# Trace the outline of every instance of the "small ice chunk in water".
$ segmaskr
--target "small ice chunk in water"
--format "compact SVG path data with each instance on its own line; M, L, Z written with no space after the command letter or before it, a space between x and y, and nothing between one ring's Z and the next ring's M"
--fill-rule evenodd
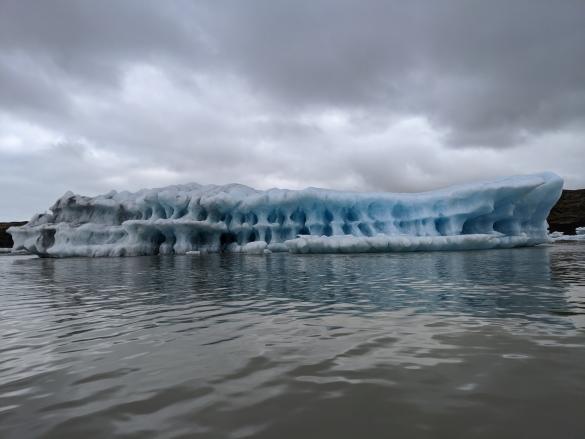
M245 244L242 248L242 252L250 254L263 254L267 247L267 243L264 241L254 241L256 242L252 242Z

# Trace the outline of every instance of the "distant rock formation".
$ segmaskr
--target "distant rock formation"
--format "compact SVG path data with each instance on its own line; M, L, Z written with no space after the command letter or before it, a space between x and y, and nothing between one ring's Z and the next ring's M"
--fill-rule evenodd
M21 226L27 223L24 221L22 222L0 222L0 248L10 248L13 246L13 242L12 238L10 234L6 233L6 231L9 227L16 226Z
M574 235L576 227L585 227L585 189L577 190L563 190L562 195L558 202L552 209L548 217L549 228L550 232L561 232L567 235Z

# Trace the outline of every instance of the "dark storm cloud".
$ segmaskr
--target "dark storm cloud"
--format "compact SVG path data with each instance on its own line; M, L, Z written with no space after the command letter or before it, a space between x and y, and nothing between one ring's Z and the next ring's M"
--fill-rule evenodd
M3 52L14 52L37 58L52 75L70 75L87 85L117 83L123 66L133 62L179 62L196 71L221 68L242 77L255 91L275 100L281 106L333 106L368 108L378 112L424 114L440 127L451 131L455 145L496 147L509 144L525 131L544 131L574 122L582 122L585 114L585 4L582 0L556 2L544 1L413 1L409 2L324 0L303 2L277 1L243 1L198 3L129 1L123 2L60 1L45 2L5 1L0 8L0 46ZM37 106L45 93L51 99L51 92L38 90L34 95L23 93L23 100Z
M421 190L474 178L551 169L563 175L570 186L583 186L585 114L585 3L581 0L555 2L534 0L502 1L461 0L429 1L264 0L248 1L49 1L5 0L0 2L0 158L4 165L2 197L8 198L42 184L42 195L34 194L35 203L53 190L57 197L63 188L91 192L192 181L223 183L237 181L262 187L315 185L355 189L392 190ZM0 216L9 217L26 210L24 206Z
M323 0L316 2L260 2L262 7L252 8L248 2L223 3L224 8L213 16L208 27L229 59L260 90L269 87L282 103L304 105L334 105L371 108L375 111L393 111L427 115L439 126L452 131L452 138L457 146L492 146L508 145L524 131L544 131L577 121L582 123L585 115L585 1L458 1L362 2Z
M48 2L5 0L0 4L0 47L5 51L20 50L31 56L46 55L66 73L88 75L88 79L109 80L111 74L110 69L117 70L126 62L137 60L148 60L149 56L164 54L171 56L197 57L201 43L196 22L182 19L182 13L189 13L189 8L182 8L179 3L172 5L166 2L130 0L122 2L108 0L97 2L85 0L53 0ZM93 69L93 67L107 68L105 72Z
M0 103L29 106L33 109L54 104L57 110L65 110L63 101L70 97L67 92L75 92L77 88L107 88L118 87L125 67L134 62L156 62L169 59L204 59L200 54L201 43L196 29L177 19L178 14L173 7L160 7L154 2L128 1L123 2L105 1L101 2L56 0L47 2L7 0L0 2L0 77L2 81L0 92ZM58 90L65 84L68 90Z

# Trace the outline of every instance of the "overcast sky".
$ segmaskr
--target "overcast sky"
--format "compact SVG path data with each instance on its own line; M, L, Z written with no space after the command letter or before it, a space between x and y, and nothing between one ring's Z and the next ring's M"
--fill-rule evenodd
M563 176L567 188L585 188L585 0L346 1L342 0L190 1L46 1L0 0L0 220L21 220L46 209L67 190L92 195L109 191L191 182L224 184L233 181L264 189L272 187L299 188L310 186L358 190L417 191L478 179L551 170Z

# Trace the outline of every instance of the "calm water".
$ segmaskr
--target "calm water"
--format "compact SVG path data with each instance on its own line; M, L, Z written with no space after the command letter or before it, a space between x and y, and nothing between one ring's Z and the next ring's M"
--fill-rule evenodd
M181 437L261 437L265 438L354 437L418 437L441 438L504 437L585 438L585 245L577 243L525 249L442 253L302 256L277 254L265 256L226 255L53 260L0 255L0 438Z

